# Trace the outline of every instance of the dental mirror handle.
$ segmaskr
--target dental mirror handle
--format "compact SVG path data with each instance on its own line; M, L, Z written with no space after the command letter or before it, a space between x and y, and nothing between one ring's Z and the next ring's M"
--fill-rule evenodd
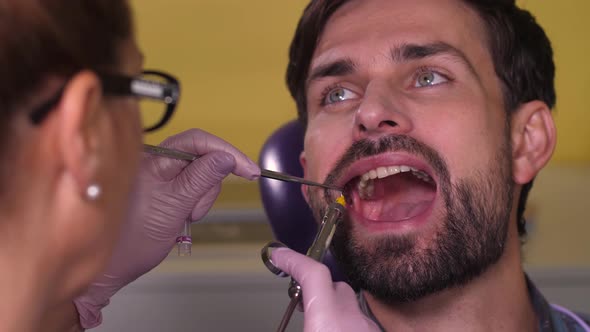
M283 181L302 184L340 191L342 191L342 188L337 187L308 180L303 178L290 175L284 173L265 169L261 169L261 177ZM193 161L199 158L201 156L190 153L173 149L157 146L147 144L143 144L144 152L158 156L181 160Z

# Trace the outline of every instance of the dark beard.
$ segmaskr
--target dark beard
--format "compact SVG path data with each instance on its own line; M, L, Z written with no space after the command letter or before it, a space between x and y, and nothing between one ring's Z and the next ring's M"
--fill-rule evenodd
M360 157L387 151L405 151L420 155L428 161L438 175L438 187L442 194L446 208L437 232L425 248L419 248L415 236L403 236L375 238L364 242L354 237L354 226L350 219L343 220L334 236L331 249L343 272L347 275L349 284L356 290L365 290L384 303L391 304L410 302L449 288L463 285L481 274L500 259L504 250L512 204L512 186L509 140L501 147L490 169L476 172L474 177L462 179L452 186L445 162L435 151L413 139L408 137L394 136L380 141L378 145L365 141L355 143L331 174L335 179L342 169ZM316 200L311 206L317 206L320 201Z

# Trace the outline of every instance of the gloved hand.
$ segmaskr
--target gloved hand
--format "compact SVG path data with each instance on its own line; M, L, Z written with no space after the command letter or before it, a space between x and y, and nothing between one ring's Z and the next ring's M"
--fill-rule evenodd
M333 282L329 270L326 266L288 248L277 248L272 251L271 258L275 266L290 275L298 282L302 289L304 314L304 332L343 331L381 332L378 326L361 312L353 289L346 282Z
M161 146L197 154L202 156L191 163L159 156L146 156L142 162L137 186L134 196L129 218L123 226L121 236L106 271L92 283L84 294L74 300L82 327L91 328L101 324L101 309L109 303L109 299L120 289L158 265L169 253L175 244L176 238L188 217L195 221L201 219L209 210L220 192L222 180L230 173L252 180L260 176L260 169L256 164L230 144L219 138L201 130L192 129L166 139Z

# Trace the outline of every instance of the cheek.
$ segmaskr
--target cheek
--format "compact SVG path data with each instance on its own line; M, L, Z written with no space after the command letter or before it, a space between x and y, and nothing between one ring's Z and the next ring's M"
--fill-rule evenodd
M140 157L141 145L143 138L143 130L139 110L138 103L134 101L128 101L123 111L119 112L119 116L116 120L118 123L118 128L120 140L120 151L121 157L127 160L129 167L135 170L137 169Z
M495 161L498 151L505 142L505 133L504 116L498 116L498 111L482 108L473 107L455 112L452 116L448 114L444 118L440 117L429 125L429 135L425 139L446 161L451 171L451 175L461 176L467 174L471 174L476 170L488 169Z
M306 161L306 177L313 180L319 181L323 181L352 142L351 120L343 116L338 117L326 115L327 116L319 116L309 120L304 142L304 146Z
M125 215L128 206L130 193L133 187L136 183L141 155L142 129L136 103L131 103L124 105L126 109L121 109L114 119L114 125L115 131L111 141L114 157L117 161L108 163L111 167L109 170L108 181L114 192L110 194L114 197L111 203L113 218L118 219Z
M142 121L140 114L140 110L138 102L134 100L130 100L132 101L128 101L128 105L126 105L125 110L122 114L123 119L120 120L124 122L125 132L129 135L128 139L138 145L142 139L143 133Z

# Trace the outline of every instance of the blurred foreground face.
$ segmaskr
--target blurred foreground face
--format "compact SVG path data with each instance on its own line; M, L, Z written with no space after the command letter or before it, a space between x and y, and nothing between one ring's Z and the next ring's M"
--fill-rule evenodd
M104 160L105 168L105 197L107 206L104 210L103 222L113 226L108 229L110 241L101 241L100 245L111 250L115 243L120 230L121 223L125 220L129 213L131 192L136 184L142 139L142 125L140 120L138 98L130 96L117 97L105 96L104 101L105 110L112 117L110 123L112 134L107 145L110 150L110 160ZM130 38L121 45L121 68L115 73L131 77L139 76L142 72L143 60L134 38Z
M505 243L512 202L511 155L507 123L502 93L486 43L484 27L476 13L457 0L422 0L418 1L364 0L347 3L335 12L327 24L311 62L307 87L308 123L302 160L307 178L346 187L350 217L337 232L334 242L334 252L354 286L364 289L386 302L410 301L469 280L501 257ZM311 189L308 195L316 216L327 201L321 192Z
M97 162L100 170L94 180L101 187L102 193L96 202L90 202L77 213L78 221L66 234L62 234L64 241L70 243L68 255L73 255L70 259L70 279L63 282L64 288L59 297L70 298L90 283L98 273L104 270L117 243L121 229L133 205L131 200L133 189L136 185L142 138L142 128L139 113L139 105L137 97L102 95L100 102L100 114L93 119L97 132L106 133L96 144L101 152ZM109 72L132 77L140 75L143 64L142 56L133 37L121 43L119 49L121 65Z

